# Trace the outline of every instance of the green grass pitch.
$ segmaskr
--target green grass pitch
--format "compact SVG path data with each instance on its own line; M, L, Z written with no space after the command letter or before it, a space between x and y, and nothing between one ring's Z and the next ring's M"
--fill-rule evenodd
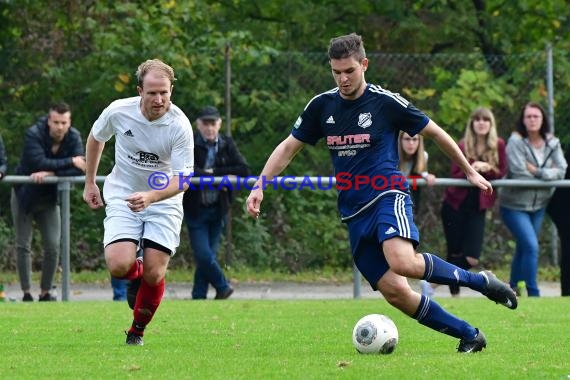
M125 378L148 379L405 379L563 379L570 375L568 352L570 345L570 298L522 298L518 310L512 311L481 298L441 299L437 300L448 310L485 331L488 341L487 349L480 353L464 355L455 352L457 340L424 327L388 305L384 300L321 300L284 301L256 300L200 301L165 300L145 333L145 345L141 347L126 346L124 332L130 325L132 315L126 304L112 302L0 303L0 379L114 379ZM351 343L352 328L359 318L370 313L384 313L394 320L399 329L400 341L394 353L386 356L357 354Z

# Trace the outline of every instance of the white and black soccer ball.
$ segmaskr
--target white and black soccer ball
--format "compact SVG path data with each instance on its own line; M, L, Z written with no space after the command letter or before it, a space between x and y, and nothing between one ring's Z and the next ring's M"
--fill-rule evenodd
M359 353L368 354L391 354L397 346L399 337L397 328L394 322L387 316L379 314L371 314L365 316L358 321L354 327L352 337L353 345Z

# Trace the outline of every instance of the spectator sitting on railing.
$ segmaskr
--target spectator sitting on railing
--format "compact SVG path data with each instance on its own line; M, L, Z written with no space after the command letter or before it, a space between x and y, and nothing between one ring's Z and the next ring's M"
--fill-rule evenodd
M29 175L35 184L18 184L13 187L11 198L11 207L15 231L17 258L17 266L22 291L24 292L23 301L34 301L30 292L31 266L31 247L33 222L35 221L40 231L43 248L43 257L39 301L53 301L57 299L49 292L52 288L60 254L61 218L58 202L57 184L42 184L46 176L69 176L82 175L85 170L84 148L79 131L71 126L71 108L65 103L57 103L49 108L48 115L42 117L26 131L21 159L16 171L17 175Z
M412 137L405 132L400 131L398 140L399 168L403 175L407 177L414 175L418 175L425 179L428 186L433 186L436 179L435 175L428 172L428 154L424 149L424 143L423 136L419 134ZM413 204L414 213L419 212L420 206L420 188L415 189L411 189L410 194Z
M505 187L500 189L499 194L500 211L503 221L512 234L516 242L516 246L511 265L510 286L516 291L520 293L518 286L519 281L524 281L528 296L540 296L537 280L539 247L538 237L545 213L546 207L554 191L554 187L546 188ZM540 179L545 181L563 179L567 166L559 140L551 135L550 127L544 109L539 104L530 102L522 108L515 129L508 141L506 150L508 162L507 179Z
M442 222L447 245L447 261L463 269L467 270L478 265L484 240L485 220L486 211L494 206L496 198L495 194L486 194L476 187L467 187L451 186L446 188L441 211ZM504 139L498 137L494 115L490 109L481 107L474 110L468 120L463 139L458 144L473 168L488 180L500 179L506 174L507 164ZM451 162L451 178L466 178L464 173L456 163ZM460 287L452 283L449 287L452 296L458 296L460 292ZM431 297L431 287L422 281L422 292Z
M7 159L6 152L3 140L1 136L0 137L0 180L2 180L6 174L7 170Z

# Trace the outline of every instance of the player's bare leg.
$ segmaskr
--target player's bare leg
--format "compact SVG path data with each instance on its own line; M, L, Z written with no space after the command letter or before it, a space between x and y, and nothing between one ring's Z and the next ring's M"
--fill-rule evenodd
M137 270L133 269L133 265L135 265L137 246L133 241L119 241L108 244L105 248L105 258L108 270L112 276L122 279L122 278L129 279L135 278L139 276Z

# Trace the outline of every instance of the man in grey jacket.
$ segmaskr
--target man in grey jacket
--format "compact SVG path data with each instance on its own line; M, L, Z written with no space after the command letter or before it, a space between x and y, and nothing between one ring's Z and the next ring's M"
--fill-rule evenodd
M500 213L504 222L516 241L516 247L511 265L510 286L519 293L518 283L524 281L529 296L540 296L537 280L539 247L538 237L547 205L554 191L554 187L542 188L518 187L506 187L499 190ZM563 179L567 166L559 140L551 135L549 123L543 108L538 103L527 103L521 110L516 129L509 139L506 150L508 162L507 179L538 179L546 181Z

